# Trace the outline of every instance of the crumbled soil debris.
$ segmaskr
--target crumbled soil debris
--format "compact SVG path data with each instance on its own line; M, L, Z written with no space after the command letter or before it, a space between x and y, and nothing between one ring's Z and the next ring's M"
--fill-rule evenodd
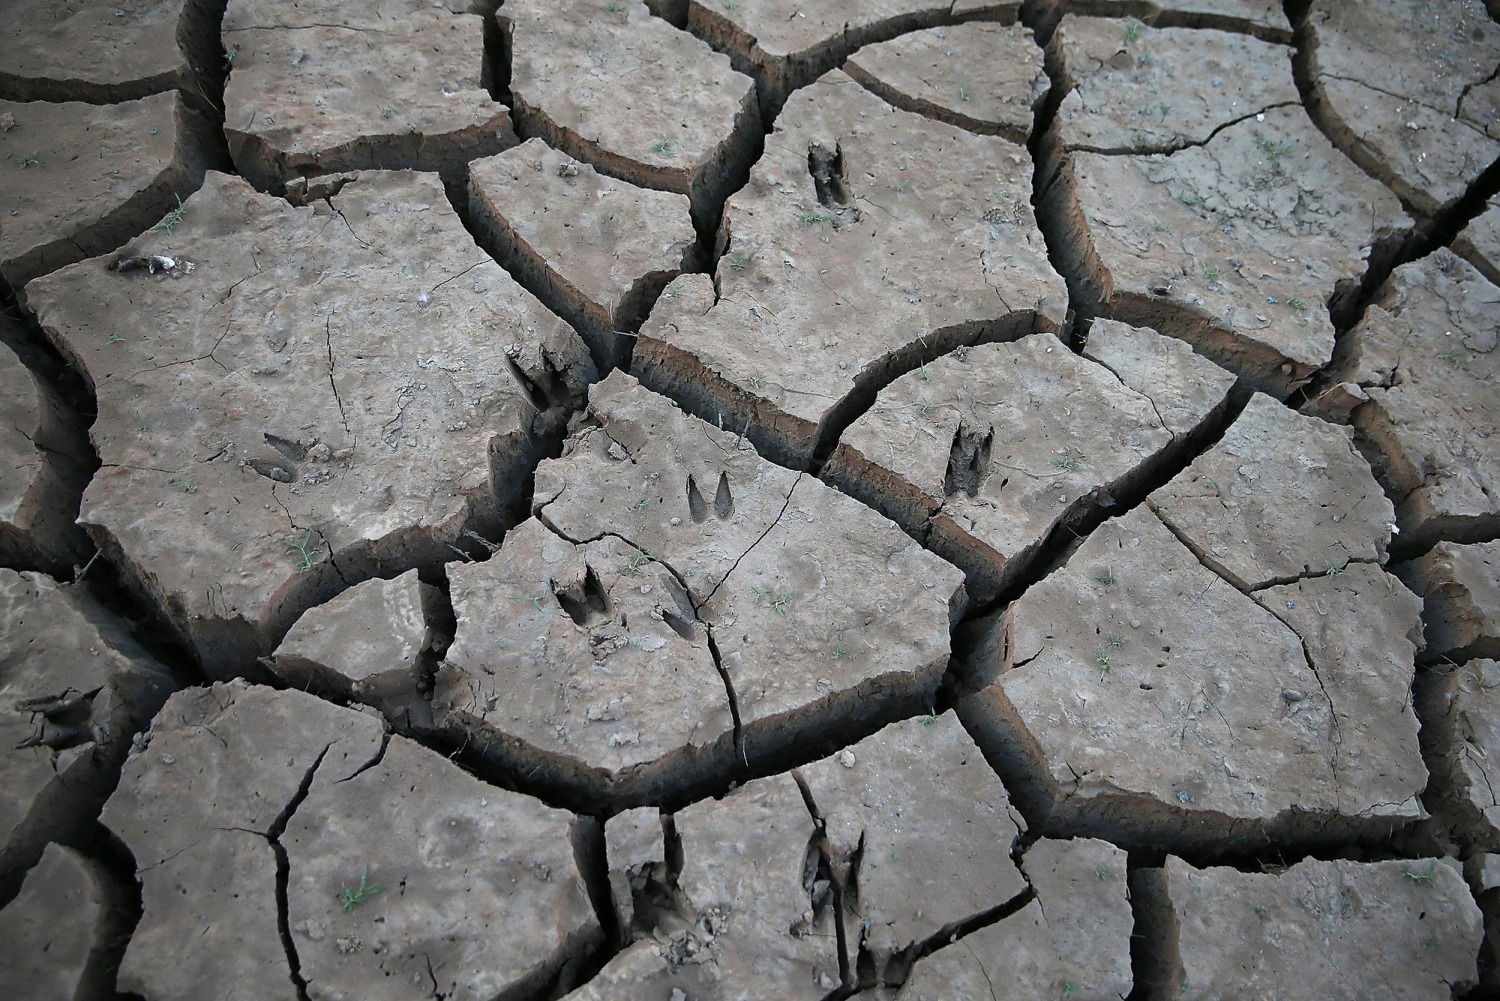
M1496 332L1500 327L1500 0L566 0L0 1L0 424L0 927L15 993L39 997L651 1001L1487 996L1500 988L1500 754Z

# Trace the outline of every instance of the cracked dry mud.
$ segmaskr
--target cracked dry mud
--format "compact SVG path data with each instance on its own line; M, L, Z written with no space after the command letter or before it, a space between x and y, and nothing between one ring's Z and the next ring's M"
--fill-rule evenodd
M1468 0L652 0L66 1L0 0L0 851L0 980L21 998L541 1001L946 1001L1259 997L1468 1001L1500 991L1500 171L1500 5Z

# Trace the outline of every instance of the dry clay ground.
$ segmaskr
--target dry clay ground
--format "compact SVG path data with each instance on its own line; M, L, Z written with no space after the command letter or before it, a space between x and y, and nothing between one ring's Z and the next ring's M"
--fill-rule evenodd
M1452 999L1500 990L1500 26L1476 0L652 0L299 0L0 0L0 749L0 980L14 998L728 1001L732 999Z

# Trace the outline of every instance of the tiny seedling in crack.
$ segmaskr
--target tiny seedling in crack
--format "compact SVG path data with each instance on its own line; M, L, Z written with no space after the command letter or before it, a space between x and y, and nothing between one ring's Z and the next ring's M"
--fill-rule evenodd
M34 152L23 157L16 157L19 167L23 169L40 163L38 153Z
M368 881L368 866L362 872L357 889L346 886L340 888L338 896L342 910L346 913L353 911L357 907L367 903L371 896L383 892L384 887L371 885Z
M1286 301L1287 306L1297 312L1303 312L1306 308L1304 301L1297 297L1289 297Z
M1436 861L1431 861L1428 865L1425 872L1418 872L1412 869L1410 865L1404 865L1402 871L1402 877L1418 885L1430 886L1435 885Z
M737 271L744 271L749 262L749 257L743 254L734 254L729 259L729 264L732 270Z
M1224 276L1224 270L1206 265L1202 266L1202 273L1205 280L1211 282L1217 281Z
M1279 145L1273 141L1265 138L1258 138L1254 140L1255 144L1266 155L1274 166L1281 157L1291 154L1294 148L1293 143Z
M1268 908L1262 905L1254 907L1254 912L1259 920L1263 923L1269 921L1269 912Z
M1143 22L1133 17L1127 19L1124 35L1124 42L1127 44L1134 42L1140 37L1146 26Z
M1108 655L1103 647L1096 646L1095 651L1096 666L1100 669L1100 681L1102 682L1106 677L1112 673L1112 664Z
M1116 877L1114 870L1104 863L1100 863L1096 868L1096 875L1102 881L1114 880Z
M1111 586L1117 581L1111 570L1105 570L1096 575L1095 579L1099 583L1105 586Z
M1325 570L1328 575L1334 577L1340 577L1344 576L1346 572L1345 568L1347 564L1341 565L1334 561L1327 561L1325 564Z
M225 51L224 56L224 63L226 67L230 66L240 51L240 47L236 45Z
M283 540L283 544L294 551L300 557L296 569L298 573L307 572L315 566L317 545L313 540L313 530L309 529L301 541Z
M925 727L930 726L937 720L937 714L933 711L929 711L928 714L921 718L921 725Z
M192 473L182 479L171 481L169 485L185 494L195 494L198 489L195 483L195 477Z
M1069 451L1051 460L1052 467L1059 471L1071 473L1078 471L1080 467L1081 455L1073 451Z
M765 376L761 372L756 372L748 377L746 381L749 386L754 389L759 389L765 386L766 380Z
M179 196L174 195L177 203L175 208L169 211L165 217L156 225L151 230L163 232L169 236L173 234L175 227L179 224L185 213L185 207Z
M626 576L642 576L644 571L643 568L649 561L649 557L642 554L631 557L629 564L624 572Z
M123 342L125 338L117 332L114 332L109 335L107 339L107 343L112 344Z
M651 152L661 155L669 155L671 151L671 144L668 139L663 138L650 147Z

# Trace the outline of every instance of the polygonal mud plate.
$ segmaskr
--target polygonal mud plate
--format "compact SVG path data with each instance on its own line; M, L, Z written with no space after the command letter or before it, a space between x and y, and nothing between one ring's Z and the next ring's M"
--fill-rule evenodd
M1390 827L1422 816L1417 798L1426 780L1415 740L1415 719L1403 707L1411 676L1409 659L1366 673L1359 661L1366 648L1357 635L1297 634L1305 620L1291 615L1296 597L1280 598L1291 626L1208 569L1148 509L1139 508L1098 528L1063 566L1009 607L976 664L988 686L960 704L963 717L1023 808L1037 811L1044 831L1085 831L1111 837L1196 845L1257 844L1270 837L1309 839ZM1326 608L1350 607L1356 623L1376 614L1405 614L1407 635L1416 625L1410 600L1376 612L1367 607L1381 592L1378 586L1313 599ZM1357 714L1377 706L1382 724L1365 727Z
M5 224L0 229L0 273L17 291L34 277L95 254L105 253L152 226L201 183L213 140L209 122L187 108L179 94L169 93L105 107L79 103L17 103L0 100L0 114L15 125L0 130L0 161L19 170L7 175Z
M1018 24L1003 25L978 21L910 33L861 49L844 64L844 71L890 104L975 132L1000 135L1013 142L1025 145L1031 133L1035 113L1051 87L1043 65L1043 54L1030 29Z
M214 984L245 983L255 997L297 997L294 969L312 998L426 999L437 993L476 1001L535 988L597 940L598 928L570 850L570 815L510 792L484 785L439 756L398 736L386 737L377 718L299 693L235 684L178 692L159 715L142 749L131 757L101 819L133 850L142 880L144 912L120 971L120 988L155 998L192 998L214 993ZM491 921L506 929L505 936L484 930Z
M1204 563L1240 590L1253 591L1307 575L1338 572L1352 562L1384 563L1394 524L1394 509L1353 444L1350 430L1293 411L1257 393L1219 442L1147 499L1151 508Z
M1173 28L1147 28L1137 21L1067 15L1059 25L1052 44L1060 50L1066 95L1059 106L1054 130L1067 149L1109 153L1169 152L1207 141L1221 127L1276 107L1295 106L1301 101L1292 75L1291 50L1241 34Z
M1500 801L1494 791L1500 784L1500 686L1500 663L1483 658L1460 666L1444 665L1436 667L1418 688L1418 699L1425 726L1424 737L1431 741L1433 769L1433 810L1454 829L1461 845L1500 851Z
M996 996L997 986L1006 984L1007 996L1035 998L1067 998L1082 1001L1114 1001L1129 994L1133 984L1129 949L1134 925L1126 886L1126 853L1107 842L1095 840L1058 841L1042 839L1029 848L1019 863L1035 895L1021 908L918 961L894 1001L939 1001Z
M753 4L728 0L687 0L687 27L720 51L729 52L738 69L755 73L761 82L761 100L775 108L792 92L824 74L857 49L927 27L951 23L954 16L963 15L1015 22L1022 4L1016 0L823 0L815 6L804 6L791 0L759 0Z
M0 900L14 892L25 869L36 862L48 841L77 839L109 793L131 741L166 699L172 684L165 671L82 592L60 588L45 575L0 570L0 730Z
M130 933L125 894L101 865L70 848L49 843L37 865L27 875L19 895L0 912L0 935L7 944L6 986L19 997L30 999L77 999L112 996L119 945Z
M650 570L652 586L666 589L661 606L683 622L675 631L686 638L705 627L719 667L728 682L738 727L738 755L748 761L797 744L801 753L841 736L853 740L884 722L925 709L948 657L948 625L965 605L960 574L863 505L810 477L765 462L735 434L694 419L619 371L591 391L588 421L578 424L560 459L543 461L536 474L535 511L542 522L566 539L582 542L611 535L628 544L596 578L627 571L630 548L660 565L676 584Z
M0 49L8 54L0 70L0 88L10 99L26 101L82 101L94 104L128 101L176 88L206 105L221 52L217 47L218 6L210 0L115 0L103 3L90 0L61 4L48 0L6 0L0 8Z
M1395 196L1342 157L1298 107L1274 107L1218 130L1205 144L1149 155L1062 151L1053 143L1043 203L1062 229L1063 254L1082 277L1085 289L1117 318L1189 340L1195 348L1259 389L1284 397L1332 359L1335 332L1329 309L1352 294L1371 256L1387 252L1410 222Z
M960 923L1017 900L1029 886L1011 856L1025 823L1011 805L1005 790L953 713L900 721L833 755L805 767L799 774L827 838L823 846L831 874L843 885L844 918L851 954L856 948L882 979L888 979L917 949L952 935Z
M237 170L259 188L279 191L294 178L345 170L378 168L436 170L449 180L461 180L466 162L516 144L507 110L487 92L482 17L414 0L306 0L290 7L270 0L230 0L223 22L223 45L233 53L224 97L226 136Z
M1007 344L962 348L894 381L845 433L823 471L823 478L893 518L917 539L965 570L975 595L982 598L1005 589L1046 539L1084 512L1104 508L1167 460L1178 435L1163 426L1154 399L1123 383L1112 371L1075 355L1050 334L1041 333ZM1193 427L1225 404L1228 376L1207 361L1201 409L1185 418ZM1113 349L1123 359L1135 358L1128 340Z
M601 367L615 367L627 356L624 341L615 331L635 331L662 287L695 260L697 250L687 196L641 188L605 175L534 138L521 146L470 165L469 205L472 219L487 247L583 334Z
M1232 996L1412 999L1416 1001L1444 1001L1474 983L1482 928L1480 911L1470 895L1456 860L1435 858L1371 863L1307 860L1279 873L1248 873L1225 867L1198 869L1172 856L1164 868L1146 870L1142 880L1148 935L1161 937L1154 968L1145 971L1148 989L1160 995L1202 1001Z
M831 451L844 424L890 379L959 346L1063 328L1067 299L1065 286L1050 264L1028 200L1032 165L1025 148L991 136L980 136L889 106L837 70L792 97L746 186L726 206L727 245L715 278L687 275L668 286L637 342L632 369L648 386L671 395L701 417L746 434L766 454L798 469Z
M459 629L437 674L433 708L439 726L540 781L568 786L595 797L659 801L667 792L690 786L734 763L734 718L728 693L711 654L708 629L696 619L692 600L668 568L613 534L584 545L574 545L533 518L509 533L497 555L482 564L449 564L448 573Z
M1423 616L1425 623L1426 656L1460 662L1474 657L1500 658L1500 541L1467 546L1443 542L1419 558L1396 568L1396 574L1423 599Z
M608 174L642 186L689 195L695 211L706 214L742 178L761 126L752 79L730 68L730 59L651 14L644 3L628 2L606 10L593 0L509 0L500 11L501 27L507 33L511 67L510 85L519 128Z
M1442 248L1430 256L1396 269L1345 342L1347 346L1332 373L1333 386L1314 403L1337 415L1346 413L1374 461L1374 469L1389 496L1396 500L1403 544L1424 549L1441 538L1459 541L1491 539L1500 513L1500 451L1493 444L1500 436L1500 395L1495 391L1500 365L1495 316L1500 307L1500 290L1452 252Z
M86 491L80 519L194 649L211 675L232 675L269 651L300 612L353 581L447 558L465 526L495 527L502 502L518 488L540 437L552 433L558 414L539 410L575 403L593 369L581 340L472 243L433 174L373 172L340 179L314 206L302 209L257 193L241 180L213 173L167 233L152 233L124 259L87 261L31 283L27 296L49 337L93 381L101 412L90 433L105 465Z
M1084 5L1072 0L1041 0L1041 7L1053 18L1069 9L1084 7L1092 14L1124 18L1120 31L1125 32L1131 21L1139 21L1130 41L1142 37L1148 26L1213 29L1247 34L1270 41L1291 42L1292 29L1282 3L1277 0L1156 0L1144 3L1139 0L1088 0Z
M1373 0L1355 5L1337 0L1314 0L1307 14L1307 75L1313 83L1311 106L1341 149L1422 212L1430 214L1452 205L1500 154L1500 121L1495 118L1500 92L1494 73L1500 52L1500 30L1479 0L1454 0L1436 5L1425 0Z

